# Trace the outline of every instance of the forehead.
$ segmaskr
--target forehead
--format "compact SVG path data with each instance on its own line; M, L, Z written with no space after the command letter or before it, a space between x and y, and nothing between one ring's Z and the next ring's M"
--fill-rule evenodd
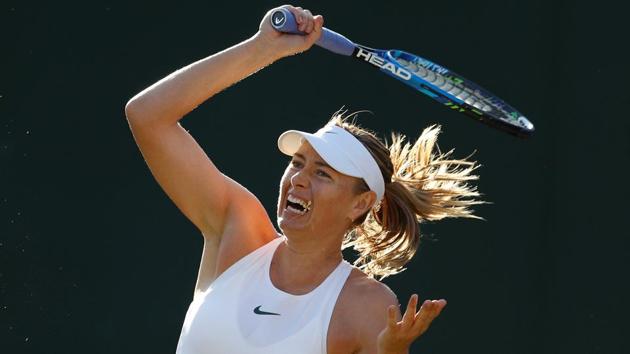
M321 156L312 146L308 141L304 140L301 145L299 149L295 152L294 157L314 162L314 164L321 166L326 167L339 174L342 174L334 168L325 160Z
M317 152L308 141L304 140L299 148L296 152L294 156L298 154L304 157L308 161L313 161L317 165L328 167L332 171L333 171L340 181L347 183L351 183L357 181L361 181L361 179L341 173L328 164Z
M303 139L302 143L296 152L296 154L299 154L308 158L311 159L319 160L324 161L320 155L319 154L306 139Z

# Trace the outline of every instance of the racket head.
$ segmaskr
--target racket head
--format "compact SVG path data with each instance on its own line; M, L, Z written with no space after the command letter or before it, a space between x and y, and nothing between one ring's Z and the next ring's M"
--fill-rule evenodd
M379 65L382 72L399 80L454 110L468 115L486 124L520 137L530 137L534 131L534 125L521 113L501 99L473 82L446 68L422 57L400 50L378 50L361 46L361 49L371 51L393 65ZM355 51L355 55L360 53Z

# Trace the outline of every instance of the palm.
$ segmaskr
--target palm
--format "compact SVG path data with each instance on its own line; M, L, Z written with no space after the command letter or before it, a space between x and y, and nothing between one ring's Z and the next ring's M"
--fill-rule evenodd
M392 352L406 352L411 343L426 331L429 327L431 323L440 313L442 309L447 305L444 299L431 301L426 300L418 311L416 312L418 297L415 293L410 299L406 310L400 321L397 321L397 311L395 306L388 307L388 317L387 326L382 330L378 336L378 343L379 351L387 353Z

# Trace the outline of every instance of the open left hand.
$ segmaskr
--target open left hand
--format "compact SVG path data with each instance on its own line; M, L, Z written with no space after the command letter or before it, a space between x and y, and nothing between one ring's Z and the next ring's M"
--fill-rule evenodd
M418 299L418 294L413 294L410 299L406 310L400 322L396 320L396 306L390 306L388 309L388 319L386 328L382 330L378 337L378 353L382 354L399 353L407 353L408 349L412 342L425 332L429 327L431 323L440 313L447 303L445 299L435 300L425 300L418 312L416 310Z

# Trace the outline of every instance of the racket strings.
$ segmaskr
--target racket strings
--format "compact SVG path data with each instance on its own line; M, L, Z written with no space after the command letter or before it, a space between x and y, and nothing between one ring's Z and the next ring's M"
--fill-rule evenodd
M511 132L517 132L531 134L534 128L533 124L524 116L502 100L445 68L425 59L406 53L394 50L389 52L389 58L394 60L397 64L408 71L411 75L416 77L416 82L406 84L420 89L421 91L453 109L457 109L461 112L466 113L493 126L507 129ZM423 86L422 82L430 84Z
M402 58L396 58L397 62L404 67L409 70L414 74L445 92L446 92L464 102L468 105L487 113L493 110L494 103L484 96L477 90L473 90L460 84L454 82L449 78L439 73L429 69L418 63L413 61L409 61Z

